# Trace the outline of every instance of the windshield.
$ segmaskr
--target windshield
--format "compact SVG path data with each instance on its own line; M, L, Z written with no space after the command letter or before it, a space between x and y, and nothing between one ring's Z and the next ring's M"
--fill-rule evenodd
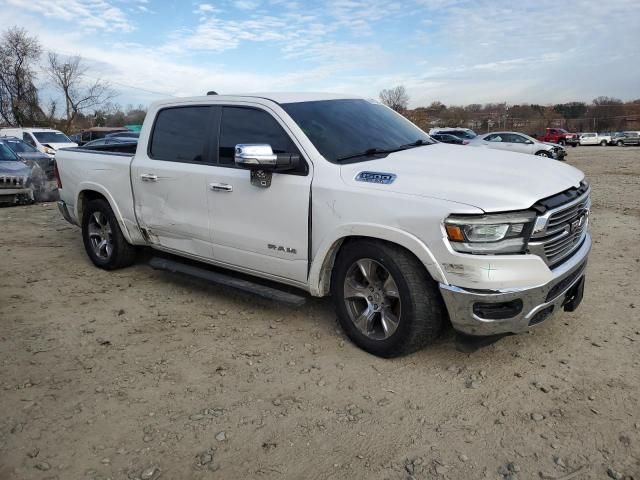
M71 140L65 135L61 132L51 131L44 132L32 132L36 138L41 144L50 143L71 143Z
M3 143L0 143L0 161L19 161L18 157L17 156L14 152Z
M30 153L37 152L38 150L25 142L18 140L6 140L6 145L12 150L17 153L23 153L27 152Z
M320 153L329 161L335 162L342 158L352 157L349 161L363 161L373 158L367 151L387 151L405 148L410 144L433 144L428 135L399 114L380 104L360 99L351 100L329 100L283 104L282 108L286 111L302 130Z

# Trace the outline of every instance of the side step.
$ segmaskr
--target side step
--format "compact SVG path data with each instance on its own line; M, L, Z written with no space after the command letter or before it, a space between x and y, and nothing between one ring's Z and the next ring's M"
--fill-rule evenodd
M154 269L187 275L207 281L253 294L263 298L295 306L300 306L306 303L306 299L304 296L291 293L272 287L233 276L230 274L223 273L161 257L154 257L149 261L149 265Z

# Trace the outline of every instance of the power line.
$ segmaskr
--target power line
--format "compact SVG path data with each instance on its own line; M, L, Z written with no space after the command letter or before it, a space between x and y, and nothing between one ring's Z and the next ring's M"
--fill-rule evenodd
M111 83L130 89L137 90L156 95L164 97L168 97L177 98L177 96L163 92L154 91L140 87L109 79L107 82ZM78 56L63 52L56 52L52 50L48 50L49 53L63 55L67 57L71 57ZM102 80L101 78L90 75L85 73L84 76L91 79L96 80Z

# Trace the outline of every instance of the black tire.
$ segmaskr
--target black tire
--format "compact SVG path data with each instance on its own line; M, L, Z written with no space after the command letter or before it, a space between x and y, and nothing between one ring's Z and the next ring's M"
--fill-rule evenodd
M85 249L89 257L95 266L107 270L112 270L129 266L134 263L136 251L134 247L128 243L122 234L116 218L111 208L106 200L102 199L96 199L90 201L86 206L83 212L82 225L82 232ZM89 227L92 216L97 212L107 218L106 219L111 230L111 252L105 258L98 255L94 250L89 233Z
M562 146L565 146L566 144L566 142L565 141L561 139L561 140L558 141L558 144Z
M578 143L573 143L571 144L572 148L576 148L578 145Z
M552 158L552 156L549 152L543 150L536 152L536 154L534 155L538 156L550 158Z
M618 140L616 143L617 146L620 147L624 147L625 145L623 141L622 140Z
M601 146L607 146L607 142L606 140L602 140L600 143Z
M405 355L416 351L433 342L441 332L446 315L446 309L436 284L430 277L423 264L412 254L400 246L376 240L359 240L344 245L336 259L332 275L332 295L339 322L348 336L357 346L374 355L389 358ZM401 307L397 329L387 339L373 339L361 332L351 319L345 300L344 289L347 273L354 263L364 259L374 260L390 273L397 286Z

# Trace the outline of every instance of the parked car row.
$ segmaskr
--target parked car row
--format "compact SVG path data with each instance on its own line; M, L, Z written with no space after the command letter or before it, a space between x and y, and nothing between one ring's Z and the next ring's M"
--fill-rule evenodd
M111 138L115 137L120 138L128 138L136 141L140 133L131 131L125 127L93 127L75 134L70 137L79 146L83 146L89 143L106 138ZM98 143L94 145L104 145L104 143Z
M615 146L640 145L640 132L636 131L627 131L623 132L612 132L598 133L594 132L582 133L580 136L580 145L598 145L602 146L613 145Z
M443 143L474 146L530 154L559 160L563 160L567 153L563 146L556 144L540 141L523 133L506 131L502 132L492 132L480 135L477 135L473 130L461 128L433 128L429 133L432 138Z

